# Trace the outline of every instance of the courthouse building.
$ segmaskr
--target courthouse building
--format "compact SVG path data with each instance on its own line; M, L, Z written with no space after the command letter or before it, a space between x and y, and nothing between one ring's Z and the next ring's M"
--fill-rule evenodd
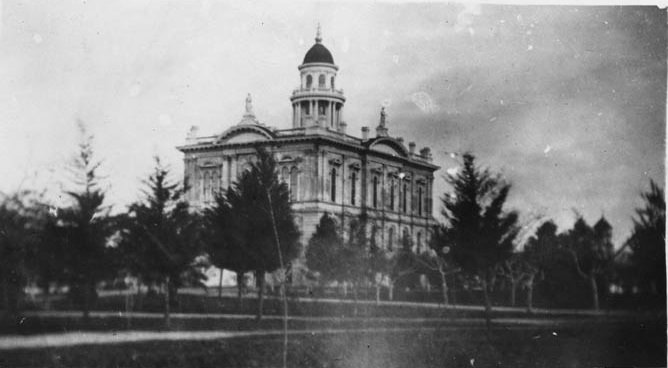
M177 148L184 153L185 179L189 186L186 198L195 206L204 207L213 203L216 193L229 187L252 162L258 143L274 154L279 166L280 178L288 185L297 224L302 233L301 243L306 246L323 214L328 213L337 218L345 235L351 220L363 213L368 217L369 234L376 236L376 243L391 251L400 247L403 236L411 239L413 250L419 252L426 249L431 227L436 223L432 215L434 172L439 168L432 163L432 156L429 148L416 149L416 144L411 142L406 146L401 137L392 137L384 108L380 109L378 122L372 134L367 126L362 128L360 137L349 134L344 117L344 107L346 99L342 90L337 88L337 66L330 51L324 46L318 29L314 45L310 48L299 66L299 84L290 97L292 105L292 124L290 128L281 129L259 121L254 114L250 95L246 97L245 112L240 121L228 129L210 136L199 137L194 127L188 135L186 144ZM295 271L303 269L302 262L297 262Z

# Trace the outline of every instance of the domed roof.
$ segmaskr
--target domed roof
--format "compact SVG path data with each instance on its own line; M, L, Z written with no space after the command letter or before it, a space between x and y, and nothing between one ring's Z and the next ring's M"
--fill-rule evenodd
M328 49L319 42L315 43L308 51L304 57L303 64L312 63L325 63L334 64L334 61L332 55Z
M309 49L304 58L303 64L312 63L323 63L334 64L333 58L330 52L326 47L322 45L322 37L321 33L320 24L318 24L317 31L315 39L316 43Z

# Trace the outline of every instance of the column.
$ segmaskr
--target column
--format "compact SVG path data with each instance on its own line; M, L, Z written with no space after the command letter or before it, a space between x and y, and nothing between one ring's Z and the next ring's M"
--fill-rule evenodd
M316 100L311 100L310 102L311 106L311 117L316 117L315 121L316 120L317 122Z
M302 127L301 112L301 102L298 102L296 106L296 115L297 113L296 119L297 121L295 127Z
M293 128L297 127L297 104L294 104L293 102Z

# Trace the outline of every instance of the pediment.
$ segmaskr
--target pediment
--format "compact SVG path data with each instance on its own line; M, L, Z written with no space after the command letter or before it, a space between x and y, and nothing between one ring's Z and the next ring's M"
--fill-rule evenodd
M407 153L405 149L401 144L390 138L386 138L378 140L371 145L370 148L375 151L381 152L395 156L408 157Z
M237 134L227 138L222 142L227 143L245 143L259 141L265 141L269 139L264 135L253 132L245 132L243 133Z
M234 126L225 132L218 138L217 142L225 144L235 144L265 141L273 139L272 134L265 128L258 126Z

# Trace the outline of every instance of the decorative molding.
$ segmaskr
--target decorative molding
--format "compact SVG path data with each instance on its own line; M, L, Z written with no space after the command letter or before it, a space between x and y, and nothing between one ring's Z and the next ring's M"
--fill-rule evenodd
M284 155L278 162L279 164L292 163L296 163L294 164L300 163L303 161L303 157L299 156L297 157L293 157L289 155Z
M198 163L198 165L197 166L202 169L219 168L223 167L222 166L222 163L215 162L211 161L203 161L205 162Z
M359 162L354 162L348 165L348 166L351 170L355 170L359 171L361 168L361 166Z
M342 160L338 158L330 158L328 161L329 164L335 166L341 166L342 164Z

